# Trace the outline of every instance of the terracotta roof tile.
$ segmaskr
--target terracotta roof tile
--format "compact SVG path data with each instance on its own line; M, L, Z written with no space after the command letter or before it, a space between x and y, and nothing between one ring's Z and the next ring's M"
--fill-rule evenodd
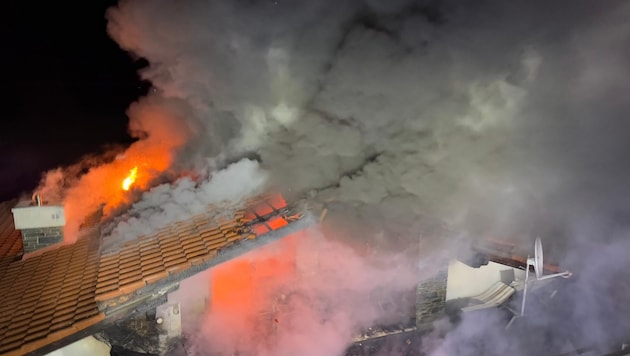
M95 293L95 288L92 286L88 287L90 288L81 289L80 294L78 299L79 305L83 303L92 299Z
M184 252L187 258L195 257L203 254L207 254L208 252L207 247L206 249L205 244L198 244L200 245L189 246L185 246L184 248Z
M238 210L229 220L224 216L217 217L211 214L200 214L191 219L173 224L151 235L141 236L134 240L125 242L117 252L99 255L97 238L84 238L71 245L63 246L22 261L3 262L2 257L6 247L0 242L0 311L0 352L23 354L57 341L105 319L105 314L99 311L97 304L121 297L131 295L146 286L171 278L181 278L193 266L206 263L217 256L219 250L245 239L250 239L289 224L281 215L286 203L281 196L270 195L250 202L250 208ZM6 212L9 206L0 204L0 238L6 232L12 233L12 218L7 221L2 209ZM253 220L259 221L256 226L249 226ZM98 237L98 232L94 231L92 237ZM263 216L267 221L257 220Z
M209 226L202 228L198 229L198 233L204 235L202 234L211 233L216 233L220 232L220 227L213 225L214 226ZM193 231L187 231L190 233L195 233L194 229Z
M154 241L145 237L146 238L140 239L138 240L138 244L137 244L140 250L141 251L142 251L146 249L151 249L155 247ZM115 255L111 256L108 256L108 259L111 260L115 260Z
M51 321L51 325L49 329L51 333L59 331L61 331L68 328L72 325L72 320L66 320L56 321L59 319L54 319Z
M100 259L100 264L102 265L106 265L111 262L117 261L117 256L115 255L111 255L107 256L102 256Z
M184 244L190 243L190 242L202 240L198 237L202 234L191 234L193 233L186 235L178 235L180 241Z
M198 239L183 240L182 243L182 247L185 253L187 253L190 251L195 251L201 249L205 249L205 243L203 239L197 238Z
M19 231L15 230L11 209L17 204L18 200L11 200L0 203L0 269L11 262L19 259L23 253L23 247L21 235Z
M119 291L120 291L122 295L127 294L129 294L135 291L140 289L146 285L146 281L140 279L139 280L135 280L133 281L129 280L128 282L121 282L122 286Z
M258 217L263 217L269 214L273 213L274 210L272 206L263 201L263 202L258 203L253 209L255 213Z
M220 231L224 231L236 228L237 227L241 225L235 221L233 221L231 222L225 223L220 225L219 228Z
M101 270L97 279L97 285L104 284L111 284L112 280L114 282L116 281L118 276L117 275L116 270L111 270L103 271Z
M25 338L24 339L25 342L29 342L46 336L48 334L48 330L46 329L41 331L32 333Z
M270 218L266 223L272 230L276 230L288 225L288 223L283 217L279 216L277 216Z
M28 327L29 326L30 318L26 319L25 317L25 319L15 322L11 325L11 327L4 335L5 338L8 337L19 334L24 333Z
M66 289L61 292L60 293L58 298L61 300L66 298L74 296L76 293L74 289L75 288L69 288L67 289Z
M199 246L201 246L205 244L203 238L200 236L188 236L190 237L180 238L180 242L181 246L185 249L195 248Z
M75 244L62 246L55 250L51 250L24 260L14 261L9 264L0 277L0 285L8 287L0 289L0 299L2 303L2 318L0 318L0 351L5 352L10 351L19 354L35 345L43 346L59 340L59 337L68 332L77 332L72 324L85 321L81 318L76 318L76 307L80 301L83 282L95 285L96 277L97 251L98 247L96 235L80 238ZM91 318L99 313L95 300L90 298L84 306L86 312L83 316ZM94 324L98 319L91 319Z
M143 281L147 283L147 284L151 284L167 278L169 275L168 271L164 271L160 270L155 272L156 273L151 273L146 276L143 276Z
M130 264L123 268L122 266L120 270L119 271L120 275L126 275L130 273L139 273L140 271L140 263L138 260L136 263Z
M268 204L263 198L252 201L252 209L239 210L231 219L218 218L205 214L198 215L186 221L178 222L160 230L149 236L144 236L132 241L126 242L120 251L101 256L100 268L98 272L96 298L100 302L126 294L132 293L148 284L155 283L172 275L183 273L193 265L203 263L216 256L218 249L226 247L238 240L253 238L266 232L259 230L256 235L250 233L248 228L244 226L248 219L254 219L258 216L267 216L287 206L281 196L270 196ZM288 223L283 219L278 221L274 226L281 227Z
M43 301L45 302L39 301L37 303L38 309L38 313L32 317L35 321L37 317L38 319L38 315L52 315L56 306L56 302L53 300L49 301Z
M215 235L202 236L203 239L206 244L215 243L213 242L220 241L225 241L226 239L225 235L223 234L213 234Z
M75 323L87 318L95 315L98 314L98 311L94 310L91 308L89 308L84 311L78 312L75 314L74 315L73 320Z
M167 266L167 271L169 274L177 274L185 271L189 269L192 265L190 261L186 258L182 258L179 263L176 264L174 263L178 261L173 261L173 265L171 266Z
M170 246L166 246L162 251L162 255L164 258L165 259L169 256L180 254L181 254L182 246L180 245L172 245Z
M156 255L147 256L146 259L141 260L141 264L142 270L146 269L147 268L151 268L148 266L152 266L157 264L161 264L162 258L161 253Z
M258 236L262 235L269 232L270 230L264 223L260 223L255 225L252 227L253 232Z
M31 321L30 325L31 327L31 331L38 327L39 326L44 325L47 327L48 323L49 324L53 317L51 313L46 314L40 313L41 314L36 314ZM35 331L41 330L43 329L38 329Z
M227 243L227 241L226 240L222 240L220 241L214 242L210 244L207 245L208 250L213 250L218 249L226 245Z
M24 338L24 334L18 334L11 336L2 338L2 343L5 344L12 344L18 341L22 341Z
M183 246L182 247L181 244L174 246L170 246L166 248L162 251L162 259L163 261L167 261L184 255Z
M148 265L146 269L143 268L142 272L143 274L143 278L146 278L151 276L152 275L157 274L161 272L165 272L163 265L161 260L159 263L153 264L149 266Z
M244 223L248 223L256 219L257 217L253 211L247 211L242 218L242 222Z
M2 344L0 344L0 353L4 353L11 350L19 348L22 344L23 340L15 339L18 341L8 342L7 340L3 340Z
M184 264L188 265L189 268L190 266L190 264L185 257L182 256L175 259L170 259L172 260L165 261L164 265L167 271L169 271L170 274L171 272L171 268L175 266Z
M243 234L240 234L235 233L227 235L226 235L228 243L232 243L231 242L243 240L247 238L247 235Z
M48 329L50 328L50 323L53 319L52 316L48 316L48 317L37 320L32 321L30 325L29 326L29 333L35 333L44 332L48 333Z
M150 254L145 255L141 256L140 261L139 259L140 266L144 266L148 265L157 261L161 261L162 255L161 251L157 251Z
M142 272L145 276L149 273L156 268L160 269L163 265L163 262L161 258L156 261L152 262L142 266Z
M121 286L118 288L123 288L125 285L136 282L142 280L142 273L136 273L129 275L121 276L119 284Z
M53 319L50 324L56 325L56 324L65 322L69 321L74 318L72 317L74 316L73 309L68 309L71 305L63 305L67 309L63 310L59 311L55 314Z
M191 264L194 265L198 265L206 262L216 257L218 253L217 252L216 250L212 250L214 251L210 251L207 255L204 255L196 257L190 259Z
M286 201L282 195L277 193L273 194L272 194L266 199L268 203L272 206L277 210L280 210L287 207L287 205Z

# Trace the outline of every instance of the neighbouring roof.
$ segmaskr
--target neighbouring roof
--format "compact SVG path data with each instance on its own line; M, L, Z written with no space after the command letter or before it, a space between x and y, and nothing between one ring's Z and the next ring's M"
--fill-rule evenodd
M476 264L485 264L489 261L509 266L515 268L526 269L528 255L527 250L524 250L523 247L506 240L488 239L484 239L477 242L472 246L473 251L484 260ZM544 263L543 267L545 272L554 273L562 272L560 266L554 263ZM472 266L476 268L480 266Z
M12 261L0 266L0 354L24 354L55 345L62 346L63 341L84 330L97 327L118 313L128 311L156 296L159 289L254 248L266 240L260 236L287 226L302 215L291 215L283 198L279 195L268 195L252 201L231 218L217 221L211 211L168 226L150 235L126 242L118 249L107 253L100 251L100 232L91 220L76 243L45 251L23 260L18 260L20 253L15 254L15 247L5 248L9 238L21 239L13 227L10 209L15 201L0 204L0 252L7 250L6 256L14 256Z
M102 320L104 316L98 309L95 300L95 282L98 265L98 238L92 234L82 238L74 244L62 246L56 249L22 260L11 263L0 274L0 354L13 350L18 354L24 354L68 336Z
M7 264L21 258L23 249L22 240L20 232L15 229L12 216L11 210L19 200L10 200L0 203L0 270Z

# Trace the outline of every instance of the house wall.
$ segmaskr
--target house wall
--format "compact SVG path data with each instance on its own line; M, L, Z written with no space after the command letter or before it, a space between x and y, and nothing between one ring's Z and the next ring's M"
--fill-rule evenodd
M181 307L181 314L183 331L187 332L192 330L196 327L196 323L203 317L211 301L212 277L212 268L180 281L179 288L175 291L168 294L168 303L179 303Z
M515 279L524 279L524 271L507 266L491 262L486 265L476 269L456 260L449 262L446 292L446 299L447 301L459 298L471 297L482 293L498 281L501 281L501 271L514 270Z
M300 231L291 234L280 240L250 252L181 281L178 290L168 294L168 303L180 303L182 312L182 327L184 332L195 330L199 323L208 324L208 320L220 320L223 325L233 323L232 328L237 330L247 324L252 317L261 310L270 311L273 307L273 292L286 281L290 281L299 273L314 273L317 263L317 258L312 258L299 263L296 260L298 253L303 257L308 252L297 248L297 239L305 233Z
M47 356L72 356L79 355L102 356L110 356L110 347L106 344L98 340L92 336L89 336L82 339L64 347L47 354Z
M447 271L444 269L436 274L435 276L419 284L417 288L416 297L416 327L420 330L430 329L433 322L445 314L445 306L447 286Z

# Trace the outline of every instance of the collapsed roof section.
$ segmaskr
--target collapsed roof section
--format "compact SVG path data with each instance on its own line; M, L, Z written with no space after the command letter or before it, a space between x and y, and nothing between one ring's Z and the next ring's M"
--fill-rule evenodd
M484 239L473 244L472 248L473 254L472 258L466 259L462 259L462 261L472 267L477 268L488 263L489 261L524 270L527 268L527 263L528 253L520 249L518 245L509 241L493 239ZM559 265L552 263L545 263L543 267L544 273L558 273L562 271Z
M307 226L309 222L302 212L293 211L278 194L264 196L251 201L230 219L215 220L216 212L209 208L208 212L168 226L151 235L139 237L107 252L101 251L100 230L93 224L86 224L77 243L45 251L23 260L16 247L21 239L13 224L10 214L11 202L0 205L0 233L0 277L0 354L42 353L52 351L86 335L97 331L109 322L135 311L166 302L166 294L176 288L181 280L220 263L231 259Z

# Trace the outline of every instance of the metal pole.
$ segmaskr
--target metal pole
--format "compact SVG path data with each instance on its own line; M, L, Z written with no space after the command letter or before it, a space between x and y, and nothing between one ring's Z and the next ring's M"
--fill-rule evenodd
M528 284L528 280L530 264L529 257L528 260L526 270L526 274L524 290L522 304L521 311L521 315L519 316L523 316L525 307L527 292Z

